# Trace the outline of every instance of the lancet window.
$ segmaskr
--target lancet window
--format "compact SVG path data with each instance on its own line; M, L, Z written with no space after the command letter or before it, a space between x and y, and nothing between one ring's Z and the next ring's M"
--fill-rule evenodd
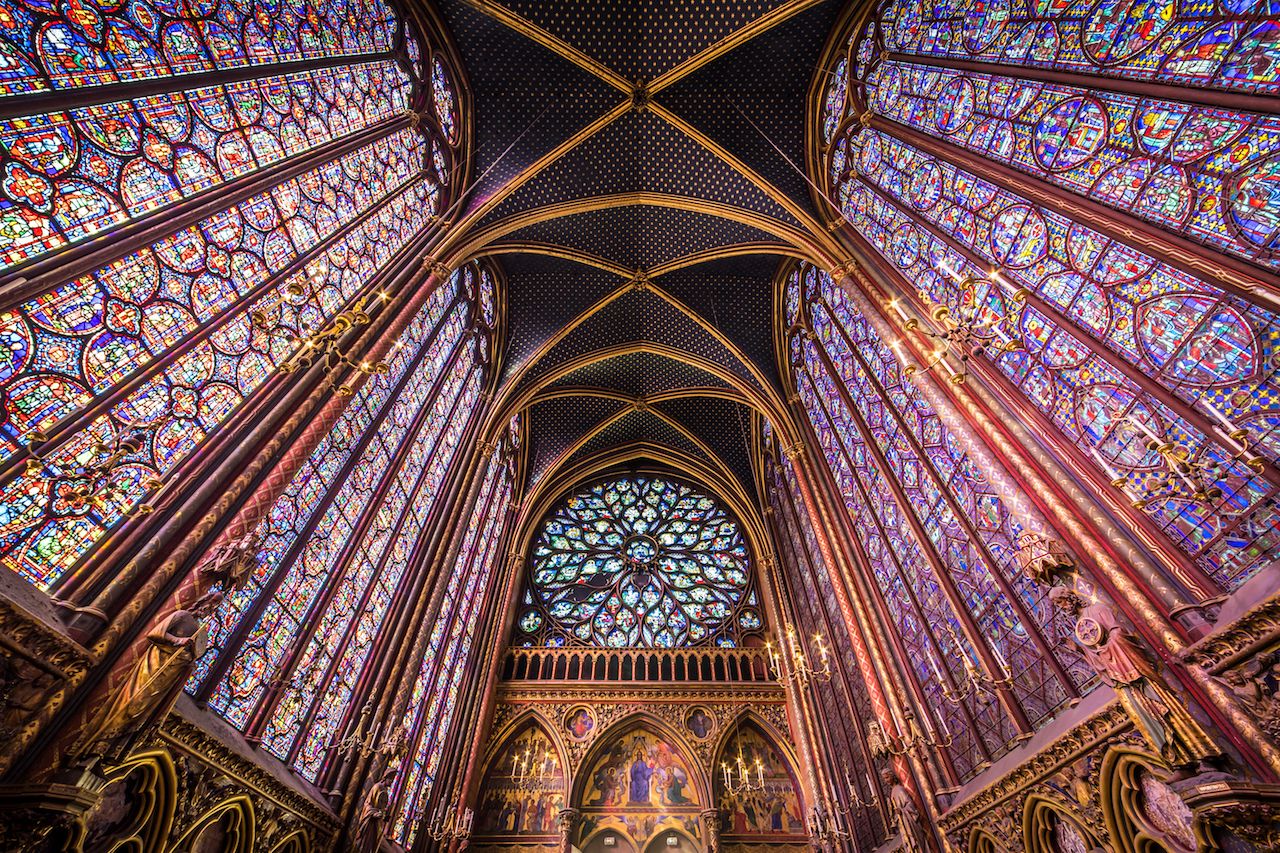
M493 612L492 594L499 567L504 559L514 482L515 459L521 439L519 420L509 427L506 438L492 453L474 510L474 522L467 526L431 631L411 691L402 726L408 734L410 761L398 780L398 804L393 831L400 843L410 849L419 831L444 754L446 739L457 710L463 678L481 651L477 629L485 624L485 614Z
M458 106L446 57L382 0L338 3L299 2L272 8L223 2L199 5L73 4L60 11L46 3L10 3L0 14L0 272L7 298L0 308L0 561L43 589L56 591L88 563L109 533L163 499L181 465L200 454L231 420L246 415L272 375L338 312L357 307L374 314L384 300L379 283L427 231L450 194L450 179L461 161Z
M1017 738L1046 721L1092 682L1092 674L1073 648L1057 643L1062 627L1043 590L1021 576L1014 554L1020 526L961 445L918 390L903 375L901 363L829 274L806 265L789 275L785 300L792 310L791 361L796 387L840 494L844 498L856 536L935 719L924 721L953 740L945 753L956 777L965 778L1003 753Z
M273 506L258 531L262 541L258 570L247 586L224 602L211 633L210 646L187 690L314 781L349 724L360 678L378 642L377 629L421 569L431 519L440 512L446 482L481 396L492 335L493 275L485 268L472 263L434 291L391 351L388 371L366 382Z
M1280 124L1273 107L1280 27L1265 7L1218 2L1191 7L1159 1L1028 5L1024 10L1001 0L958 6L927 0L892 0L881 5L832 59L823 102L822 181L857 240L892 275L906 311L928 316L941 306L992 328L983 356L999 389L1017 402L1078 470L1085 472L1168 554L1170 580L1194 600L1233 590L1274 557L1280 541L1273 462L1277 455L1277 266L1280 235ZM1194 477L1166 475L1189 465Z

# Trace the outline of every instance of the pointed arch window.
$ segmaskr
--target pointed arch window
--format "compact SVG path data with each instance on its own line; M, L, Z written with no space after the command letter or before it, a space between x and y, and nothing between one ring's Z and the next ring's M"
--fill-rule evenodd
M1277 340L1280 249L1280 120L1274 111L1280 26L1264 7L1115 0L1065 7L979 2L954 7L928 0L890 0L830 58L825 86L821 177L860 245L880 263L919 314L938 304L956 313L977 307L981 319L1004 318L1020 346L983 355L1003 388L1027 404L1036 424L1074 464L1102 483L1120 481L1117 504L1142 500L1133 520L1167 545L1169 579L1195 599L1235 589L1275 556L1280 545L1274 461L1280 456ZM1192 488L1148 489L1165 462L1149 445L1151 433L1183 447L1189 461L1216 469L1222 500L1202 500ZM1247 465L1235 428L1264 465Z
M737 521L714 499L690 485L662 476L638 475L611 479L573 493L548 514L533 544L529 580L514 642L530 645L672 648L701 645L738 646L764 627L747 546Z
M899 361L829 275L806 265L789 275L785 286L804 294L786 296L802 318L789 340L795 386L858 533L858 540L907 652L907 657L941 729L955 736L946 758L958 778L968 777L1007 750L1017 738L1048 720L1065 704L1090 686L1094 678L1075 649L1056 643L1062 629L1045 593L1020 575L1013 551L1021 527L923 396L902 374ZM981 693L967 691L974 673L985 673L988 686L1007 679L1008 686Z
M215 617L209 651L199 662L187 690L311 780L319 777L354 705L358 680L373 659L376 631L421 565L430 519L440 511L438 499L480 399L493 332L482 307L495 301L493 274L475 263L459 271L430 296L391 351L389 370L364 385L275 503L260 526L259 569L246 588L233 594Z
M382 0L354 0L338 4L300 2L272 10L236 4L71 6L64 15L45 3L9 4L0 38L0 223L0 271L5 293L0 316L0 562L51 592L88 561L106 534L146 507L174 471L251 402L304 336L347 307L377 303L377 282L427 230L449 194L450 179L461 160L458 133L445 133L439 114L458 124L457 92L433 93L431 65L448 63L427 38Z
M467 527L415 678L401 726L408 737L410 759L393 792L398 801L392 833L406 849L412 848L440 770L447 737L451 734L463 679L479 652L476 633L492 603L493 580L504 553L501 545L507 541L514 484L515 458L521 439L521 424L516 419L509 428L505 440L491 455L476 505L476 522Z

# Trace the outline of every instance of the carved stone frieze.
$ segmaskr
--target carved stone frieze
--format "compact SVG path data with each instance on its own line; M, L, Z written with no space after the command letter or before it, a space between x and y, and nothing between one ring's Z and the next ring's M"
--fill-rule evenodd
M955 805L940 817L939 827L962 850L973 828L978 827L1015 845L1021 838L1022 815L1028 797L1037 794L1065 804L1100 836L1105 836L1098 794L1099 757L1107 747L1120 744L1143 745L1119 702L1113 701L1002 777Z
M42 726L61 706L69 690L81 682L95 661L92 654L53 627L8 599L0 598L0 772L4 772L10 764L32 741Z
M1183 654L1184 661L1212 673L1219 674L1225 669L1242 661L1280 648L1280 596L1276 596L1262 603L1232 623L1189 647Z
M1280 786L1255 784L1239 780L1213 781L1182 793L1183 800L1196 816L1202 849L1219 850L1228 847L1223 842L1225 836L1233 835L1260 850L1280 850Z
M176 713L171 713L155 740L175 753L175 765L181 767L184 789L178 798L184 816L194 820L208 808L237 792L244 791L252 797L260 819L268 815L284 836L304 824L310 826L312 838L318 841L336 836L340 828L339 820L327 807L278 780L270 772L242 756L216 737Z

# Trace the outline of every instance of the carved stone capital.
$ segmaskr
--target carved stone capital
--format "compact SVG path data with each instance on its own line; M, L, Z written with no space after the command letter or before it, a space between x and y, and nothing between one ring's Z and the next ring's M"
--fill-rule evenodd
M795 441L782 447L783 455L789 460L794 461L805 453L805 447L803 443L799 441Z
M857 268L858 264L854 259L848 259L837 264L828 271L833 280L837 281L851 274L853 270ZM844 224L843 220L837 221L837 227Z
M1206 841L1224 831L1231 833L1261 850L1280 850L1280 785L1259 784L1235 779L1206 782L1179 792L1183 800L1192 811L1201 825L1199 831Z
M77 851L81 849L85 832L84 816L98 803L100 792L78 785L54 783L45 785L0 786L0 850L22 850Z

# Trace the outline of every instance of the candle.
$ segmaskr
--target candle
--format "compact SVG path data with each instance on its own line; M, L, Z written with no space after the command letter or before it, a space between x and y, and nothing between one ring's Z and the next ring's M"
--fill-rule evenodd
M909 318L904 309L902 308L900 299L895 298L889 301L888 305L895 313L902 322L907 322Z
M1130 423L1134 425L1153 442L1157 444L1163 444L1161 440L1147 424L1135 416L1130 416L1125 419Z
M940 682L944 681L939 665L935 656L931 649L927 649L927 653L930 665L938 681Z
M1211 415L1222 424L1227 433L1236 432L1236 427L1223 412L1207 400L1202 400L1206 408Z
M940 267L952 279L957 282L963 282L963 277L961 276L944 261L939 262Z
M946 353L942 351L937 351L935 355L938 364L942 366L943 369L949 377L954 377L956 372L949 363L946 357Z
M876 790L869 772L864 771L864 775L867 785L869 795L874 796Z
M1089 450L1092 456L1099 466L1113 482L1121 479L1120 475L1115 469L1100 453L1095 446L1090 446Z
M1009 668L1007 662L1000 651L998 646L994 643L989 645L1000 668L1003 672L1005 676L1009 676Z

